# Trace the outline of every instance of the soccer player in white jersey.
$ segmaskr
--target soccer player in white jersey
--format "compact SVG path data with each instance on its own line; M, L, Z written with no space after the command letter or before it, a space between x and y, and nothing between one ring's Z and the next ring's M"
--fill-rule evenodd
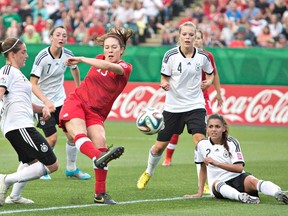
M9 141L17 153L20 163L16 172L11 174L0 174L0 206L3 205L6 193L10 185L14 185L10 195L6 198L5 203L12 204L30 204L34 203L33 201L22 197L21 192L28 181L36 179L48 173L55 172L58 168L58 164L57 159L53 151L44 137L38 132L34 126L33 112L38 113L43 112L42 120L46 120L51 116L48 107L44 106L40 106L32 103L31 97L32 93L32 85L20 70L21 67L25 66L25 62L28 56L26 46L23 42L16 38L8 38L0 42L0 54L3 53L7 63L0 69L0 100L3 100L3 105L1 117L1 129L3 134Z
M36 57L34 62L30 77L30 81L33 87L33 94L32 101L39 105L46 105L49 109L51 113L51 118L46 121L40 121L41 114L36 114L38 122L37 127L42 129L48 142L53 149L58 139L56 124L59 125L59 113L66 97L64 86L64 74L66 70L65 60L70 57L74 56L72 52L64 47L67 41L67 34L66 29L62 26L56 26L51 30L50 35L51 45L48 47L40 51ZM67 135L66 152L67 157L66 172L66 176L75 177L81 180L91 179L90 175L81 171L76 165L77 153L77 149L72 138ZM80 85L80 78L78 66L73 64L70 69L77 87ZM48 179L52 178L48 175L43 177L42 179Z
M228 126L222 115L217 114L213 114L208 118L207 125L207 131L208 137L200 141L196 146L195 163L201 163L200 178L200 186L197 194L191 195L185 195L185 197L202 197L206 176L208 176L208 182L210 189L216 198L223 198L240 201L240 202L247 203L256 204L260 202L258 192L261 192L266 195L273 196L278 200L288 204L288 196L283 192L279 186L269 181L260 180L243 170L245 164L243 155L241 151L240 144L237 139L228 135Z
M173 134L181 134L183 131L186 124L188 133L192 134L194 142L196 143L206 136L206 117L205 102L201 88L207 88L212 84L214 77L212 65L208 55L204 51L193 46L196 32L196 26L191 22L184 22L179 28L179 41L180 45L167 51L163 57L161 73L161 82L160 86L166 91L166 96L163 114L164 118L165 128L159 132L155 143L149 151L147 168L138 180L137 185L138 189L144 189L154 172L154 170L158 163ZM206 75L206 81L202 82L202 69Z

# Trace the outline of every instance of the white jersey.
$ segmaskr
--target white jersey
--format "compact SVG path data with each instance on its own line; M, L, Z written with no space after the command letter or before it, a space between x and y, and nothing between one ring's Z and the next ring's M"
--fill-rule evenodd
M163 58L162 65L161 74L170 77L169 83L172 88L166 92L166 97L165 101L164 110L170 112L177 113L189 111L200 108L205 108L205 103L202 91L200 86L202 79L202 70L209 74L213 74L213 67L207 53L199 49L195 48L195 52L191 58L186 58L182 52L180 51L180 47L175 47L166 52Z
M224 145L213 144L209 137L202 140L198 143L196 147L195 158L195 163L200 164L198 163L203 163L205 157L211 157L212 159L221 163L230 164L242 163L245 165L244 159L241 151L240 144L237 139L232 137L228 137L229 152L225 149ZM211 192L213 183L217 180L224 182L236 177L241 174L227 171L218 167L209 164L207 167L207 177L210 190ZM229 154L230 151L230 156Z
M66 48L62 48L62 52L59 59L55 59L50 52L50 47L47 47L38 53L35 59L32 70L30 76L34 76L39 78L38 82L38 86L41 91L54 105L56 107L63 105L66 95L64 87L64 74L67 68L65 61L68 57L74 56L72 52ZM33 103L40 105L45 105L38 97L33 94L32 99ZM69 67L74 70L77 66L76 65Z
M1 129L4 136L8 132L17 129L21 128L34 127L33 114L32 102L31 98L32 92L32 85L28 79L22 74L20 70L10 65L4 65L0 70L0 86L6 88L6 91L3 98L3 106L1 116Z

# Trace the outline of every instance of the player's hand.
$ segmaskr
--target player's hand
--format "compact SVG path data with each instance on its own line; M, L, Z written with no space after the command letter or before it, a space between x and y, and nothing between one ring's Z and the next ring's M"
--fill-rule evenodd
M41 121L45 121L49 119L51 116L49 109L47 106L44 106L42 110L42 117L40 119Z
M49 112L55 112L56 110L56 109L53 103L49 100L48 100L44 102L45 105L45 107L46 105L49 110Z
M214 160L210 157L206 157L206 159L205 157L203 162L207 165L212 164L210 165L217 166L218 162Z
M204 80L203 80L200 85L201 90L205 90L210 87L212 83L210 82L212 81Z
M202 194L198 193L196 194L187 194L183 196L186 198L201 198L202 196Z
M222 94L217 94L216 97L217 103L219 107L222 107L223 103L223 99L221 95Z
M81 58L83 57L69 57L71 58L67 58L65 62L67 66L70 66L75 65L81 62Z
M162 82L160 85L161 88L166 91L170 90L170 88L171 88L169 83L167 82Z

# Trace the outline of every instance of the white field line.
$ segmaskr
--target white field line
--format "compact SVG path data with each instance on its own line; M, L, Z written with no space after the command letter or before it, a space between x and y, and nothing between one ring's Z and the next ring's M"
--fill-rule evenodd
M5 211L0 211L0 215L4 215L13 214L13 215L17 213L30 212L50 211L52 211L66 209L73 209L91 207L99 207L106 206L108 205L98 204L86 204L84 205L74 205L64 206L50 207L44 208L28 209L10 210ZM154 199L138 200L130 201L118 202L117 201L117 205L123 205L139 203L152 202L172 201L177 200L192 199L190 198L179 197L175 197L173 198ZM212 196L206 195L204 195L203 198L209 198ZM1 210L1 206L0 209Z

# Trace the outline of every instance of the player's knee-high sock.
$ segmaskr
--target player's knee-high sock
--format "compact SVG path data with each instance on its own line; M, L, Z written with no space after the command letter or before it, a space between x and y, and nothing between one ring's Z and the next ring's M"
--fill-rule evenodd
M66 168L68 171L72 171L76 170L77 166L76 168L77 153L77 149L74 143L69 143L67 140L66 147L66 153L67 161Z
M282 189L277 185L270 181L267 181L259 180L257 184L257 189L260 193L261 192L266 195L272 196L276 195L274 194Z
M173 134L168 145L166 149L166 154L165 159L167 160L171 160L174 152L176 148L178 141L179 135L177 134Z
M88 138L86 134L79 134L75 136L74 141L75 145L79 151L87 156L92 160L96 157L97 158L99 157L102 152L97 149L94 145L92 141Z
M94 190L95 188L95 193L97 196L102 193L105 193L106 191L106 180L108 172L108 166L107 166L103 169L99 169L93 165L94 166L95 180L95 185ZM109 149L105 148L100 148L98 149L102 152L105 152Z
M46 166L39 162L37 162L24 168L14 173L10 174L8 174L5 178L5 183L9 186L17 182L24 182L40 178L42 176L50 173L49 169Z
M216 191L220 193L224 198L227 198L233 200L237 200L239 201L238 195L239 197L240 192L238 191L232 187L223 182L217 182L215 185L215 187Z
M155 167L157 166L160 160L162 155L153 155L151 151L151 149L149 150L148 163L146 171L149 175L153 175Z
M20 182L18 183L19 182L15 183L14 182L12 190L10 194L10 197L15 198L16 198L16 199L21 197L21 193L24 187L26 186L27 182ZM30 166L26 163L23 164L21 161L18 167L17 171L19 171L25 168L26 167Z

